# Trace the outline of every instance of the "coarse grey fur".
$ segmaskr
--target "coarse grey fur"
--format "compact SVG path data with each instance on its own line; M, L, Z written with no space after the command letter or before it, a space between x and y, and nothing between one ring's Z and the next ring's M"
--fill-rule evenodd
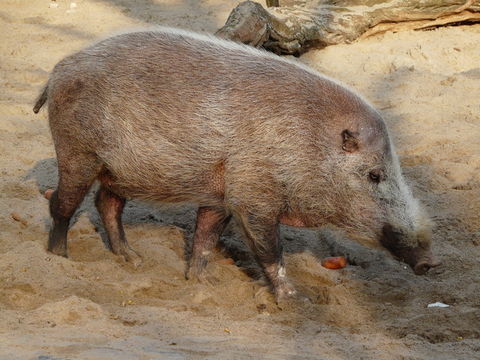
M396 154L380 114L356 93L302 65L250 47L208 36L173 29L161 28L122 34L99 42L64 59L56 65L34 109L36 113L47 100L50 126L57 154L59 173L59 187L52 197L50 205L54 226L50 234L49 250L66 256L66 235L69 219L92 183L98 178L102 183L96 204L107 227L113 251L138 260L138 256L128 247L121 224L121 212L126 199L134 198L163 203L191 202L200 207L192 262L199 272L206 262L206 257L231 216L241 224L249 244L266 273L279 297L295 293L285 278L281 249L277 234L279 222L301 226L318 227L327 224L336 224L361 242L383 244L421 273L436 265L430 251L430 224L428 218L404 181Z

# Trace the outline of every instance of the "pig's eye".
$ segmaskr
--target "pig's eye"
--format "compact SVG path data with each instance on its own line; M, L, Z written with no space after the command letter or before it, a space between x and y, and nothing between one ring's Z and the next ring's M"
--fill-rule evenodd
M369 179L373 182L378 184L379 183L383 180L383 174L382 170L380 170L376 169L369 172Z

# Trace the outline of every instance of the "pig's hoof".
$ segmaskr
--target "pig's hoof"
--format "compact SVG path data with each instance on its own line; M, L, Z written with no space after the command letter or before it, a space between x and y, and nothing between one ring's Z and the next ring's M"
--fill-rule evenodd
M220 283L220 280L216 277L211 274L207 271L205 271L197 277L198 281L203 284L215 286Z
M55 248L50 248L47 250L55 255L60 256L67 258L68 258L68 256L67 249L66 249L63 247L59 247Z
M206 267L208 263L207 259L203 257L192 257L187 263L187 267L185 273L185 277L187 280L196 279L200 279L204 273Z
M276 297L276 305L282 310L286 310L290 309L292 310L300 308L303 308L304 306L312 303L310 299L304 295L301 294L297 292L294 293L296 294L287 295L289 296L284 296L280 298Z
M277 286L275 290L276 298L278 300L280 300L284 298L289 298L294 297L297 295L297 291L295 289L291 284L287 283L283 283L283 284Z
M126 249L125 249L122 251L122 255L126 261L132 264L135 269L139 267L142 263L143 261L141 256L132 249L130 248Z
M218 284L220 282L219 279L212 275L209 271L204 268L200 269L198 269L194 267L190 267L190 268L186 274L186 279L190 281L201 283L201 284L214 285Z
M275 290L276 303L281 309L288 308L292 307L292 305L297 307L312 302L309 298L295 290L293 286L289 284L285 284Z

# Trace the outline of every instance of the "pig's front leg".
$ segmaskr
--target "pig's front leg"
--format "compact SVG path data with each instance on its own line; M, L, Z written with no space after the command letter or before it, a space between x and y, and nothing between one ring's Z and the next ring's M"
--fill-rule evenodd
M240 215L240 222L247 238L248 244L253 252L258 263L262 268L266 276L269 280L273 288L277 303L287 298L296 296L297 292L288 280L284 263L282 247L279 241L279 228L277 218L268 216L261 216L260 212L256 211L244 216Z
M190 257L187 262L187 267L185 275L187 279L194 278L202 278L202 274L208 263L210 256L226 226L227 226L231 216L227 215L223 208L205 207L200 207L198 211L195 231L192 243L192 247Z

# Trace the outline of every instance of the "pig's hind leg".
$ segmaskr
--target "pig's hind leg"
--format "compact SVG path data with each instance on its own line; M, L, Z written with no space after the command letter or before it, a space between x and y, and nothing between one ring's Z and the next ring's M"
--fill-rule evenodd
M105 184L105 182L108 177L101 175L100 180L102 183L97 193L95 203L97 209L99 213L106 231L109 245L112 252L117 255L122 255L126 261L131 262L135 268L140 265L142 261L141 257L129 246L125 234L122 223L122 213L126 202L125 198L119 196L111 191Z
M67 234L72 216L83 200L85 196L101 169L101 165L93 154L83 153L72 147L68 146L63 147L63 142L57 148L57 159L59 175L59 182L58 187L52 194L50 201L50 211L53 221L53 225L49 233L48 250L57 255L67 257Z
M200 207L198 211L195 231L192 243L191 252L190 256L187 262L187 268L185 273L186 279L197 278L201 279L204 270L208 263L209 258L221 235L228 224L231 216L226 214L225 210L222 208L208 207Z

